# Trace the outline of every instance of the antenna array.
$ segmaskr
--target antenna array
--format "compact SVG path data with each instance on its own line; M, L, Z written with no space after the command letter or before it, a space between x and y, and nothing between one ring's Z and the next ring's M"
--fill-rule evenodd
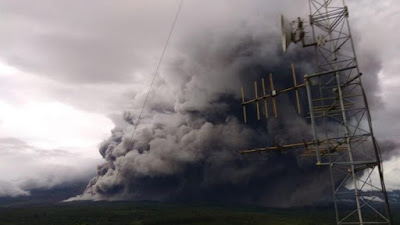
M311 29L311 38L305 35L303 21L299 18L291 24L282 15L282 43L284 52L291 42L302 42L303 47L313 47L315 52L317 73L304 75L304 83L297 84L295 70L292 64L293 86L282 90L275 90L271 73L270 77L270 90L268 93L262 78L262 93L259 97L257 81L254 84L255 98L245 101L244 88L241 89L244 121L247 122L246 106L250 104L256 104L257 117L260 121L260 103L263 104L265 117L269 118L268 104L271 99L275 119L278 117L276 102L275 98L279 95L291 91L295 91L297 112L301 114L301 107L298 90L300 88L305 88L307 93L308 117L313 135L313 140L279 146L274 146L245 150L239 153L245 154L275 150L282 150L305 148L303 155L316 156L316 166L327 166L331 174L332 195L336 216L336 224L386 224L393 225L389 204L384 181L381 155L379 147L374 135L368 103L361 79L362 74L359 70L348 19L348 9L343 0L309 0L310 12L309 21ZM379 182L375 184L370 177L379 177Z
M266 86L264 78L261 79L262 90L262 94L260 97L258 94L259 89L257 81L254 82L254 98L249 100L245 100L244 89L242 86L241 90L242 98L243 114L245 123L247 123L247 115L246 106L255 102L256 106L257 118L259 120L261 119L260 112L260 102L262 102L266 119L269 119L269 114L268 99L270 99L272 103L272 107L273 113L275 118L278 118L278 114L276 101L276 97L281 94L291 91L295 91L297 110L298 113L301 114L301 107L300 102L299 93L298 89L306 87L304 83L300 84L297 84L297 80L294 66L292 63L291 68L292 68L293 86L283 89L277 90L274 85L272 72L269 75L269 79L270 89L268 93Z

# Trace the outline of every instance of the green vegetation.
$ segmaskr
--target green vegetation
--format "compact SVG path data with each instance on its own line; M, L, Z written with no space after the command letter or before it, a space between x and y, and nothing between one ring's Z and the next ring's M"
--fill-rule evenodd
M48 206L14 207L12 208L0 208L0 225L37 225L108 225L112 224L129 225L235 225L279 225L283 224L300 225L331 225L333 217L329 209L318 210L308 209L292 209L288 210L280 209L253 208L245 207L208 206L171 204L114 202L115 203L103 202L92 203L84 202L79 203L59 204Z
M210 204L204 205L189 205L165 203L137 202L79 202L75 203L56 204L43 206L37 205L36 206L0 207L0 225L109 225L113 224L120 225L262 225L330 225L335 224L331 208L274 209L257 207L212 206ZM392 208L395 221L398 221L397 215L400 208Z

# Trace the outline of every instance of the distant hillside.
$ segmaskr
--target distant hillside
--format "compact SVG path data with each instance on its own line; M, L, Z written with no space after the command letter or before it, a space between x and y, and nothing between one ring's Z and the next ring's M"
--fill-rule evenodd
M74 196L81 194L87 185L86 181L81 183L77 183L72 185L60 186L49 189L40 189L32 190L30 196L13 197L0 197L0 207L30 206L31 205L46 205L59 202ZM388 194L391 205L400 207L400 191L396 191L388 192ZM327 198L328 199L321 199L315 207L331 207L332 204L331 199Z
M52 203L56 203L82 193L88 183L77 183L72 185L60 186L55 187L50 189L35 189L30 191L32 195L26 196L14 197L0 197L0 207L13 207L17 206L40 205L47 205Z

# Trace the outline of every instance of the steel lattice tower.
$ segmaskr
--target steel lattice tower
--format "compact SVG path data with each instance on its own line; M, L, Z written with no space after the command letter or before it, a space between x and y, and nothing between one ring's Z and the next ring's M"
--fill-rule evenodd
M348 19L349 15L348 9L343 0L308 0L310 12L309 21L311 31L306 34L303 27L303 22L300 18L292 23L297 25L297 31L287 35L287 27L283 27L284 39L284 49L286 49L285 41L290 40L296 42L301 41L304 47L313 47L315 51L316 65L316 73L304 75L304 84L297 84L293 66L293 74L294 86L281 90L275 90L273 85L272 76L270 74L271 92L267 94L263 78L262 83L262 95L258 96L258 86L255 81L255 98L246 102L242 88L242 102L245 122L246 120L246 105L256 103L257 116L260 120L260 111L259 102L264 103L265 114L268 119L267 98L272 100L275 117L277 117L275 98L280 94L289 91L296 91L298 113L300 108L298 89L306 87L310 122L314 140L308 142L260 148L241 151L242 154L265 151L304 147L306 148L306 153L315 155L318 167L328 167L331 175L332 195L336 216L336 223L341 225L348 224L364 225L369 224L386 224L393 225L389 204L384 181L381 155L379 146L374 136L368 103L361 79L362 74L359 69ZM371 177L379 177L379 182L372 181Z
M348 19L348 9L343 0L309 0L310 12L310 23L312 30L312 37L316 54L317 73L305 77L310 115L314 138L314 144L317 160L317 165L326 165L330 167L337 224L392 224L389 204L384 182L382 164L379 146L374 136L368 104L365 92L362 84L360 71L358 65ZM373 173L377 173L380 180L379 184L373 184L370 178ZM326 153L319 151L320 140L324 140L324 145L328 147ZM342 200L354 199L353 204ZM345 186L351 184L351 190ZM334 150L340 147L344 148L341 150ZM331 126L334 122L337 126Z

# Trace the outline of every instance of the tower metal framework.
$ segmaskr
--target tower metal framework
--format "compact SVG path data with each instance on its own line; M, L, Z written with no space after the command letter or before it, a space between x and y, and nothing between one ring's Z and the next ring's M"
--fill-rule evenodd
M260 102L264 104L265 115L268 117L267 99L272 100L275 117L277 117L275 98L280 94L292 90L296 91L297 111L301 111L300 107L298 89L306 88L308 102L310 123L313 136L313 140L307 142L245 150L241 151L242 154L265 151L304 147L307 149L306 153L315 155L317 166L329 168L332 187L332 195L336 216L336 223L341 225L350 224L393 224L384 181L381 154L379 147L374 135L368 103L361 79L362 74L359 69L348 19L349 15L348 9L343 0L308 0L310 12L309 21L311 32L301 34L303 47L314 47L316 62L316 73L304 75L304 84L297 84L293 66L294 86L281 90L274 90L271 74L270 76L271 92L267 93L263 79L262 84L263 94L259 96L257 83L255 83L255 98L246 101L242 90L242 102L245 122L246 120L246 105L256 103L257 116L260 120ZM371 177L379 177L379 182L372 181ZM296 23L304 23L300 19Z

